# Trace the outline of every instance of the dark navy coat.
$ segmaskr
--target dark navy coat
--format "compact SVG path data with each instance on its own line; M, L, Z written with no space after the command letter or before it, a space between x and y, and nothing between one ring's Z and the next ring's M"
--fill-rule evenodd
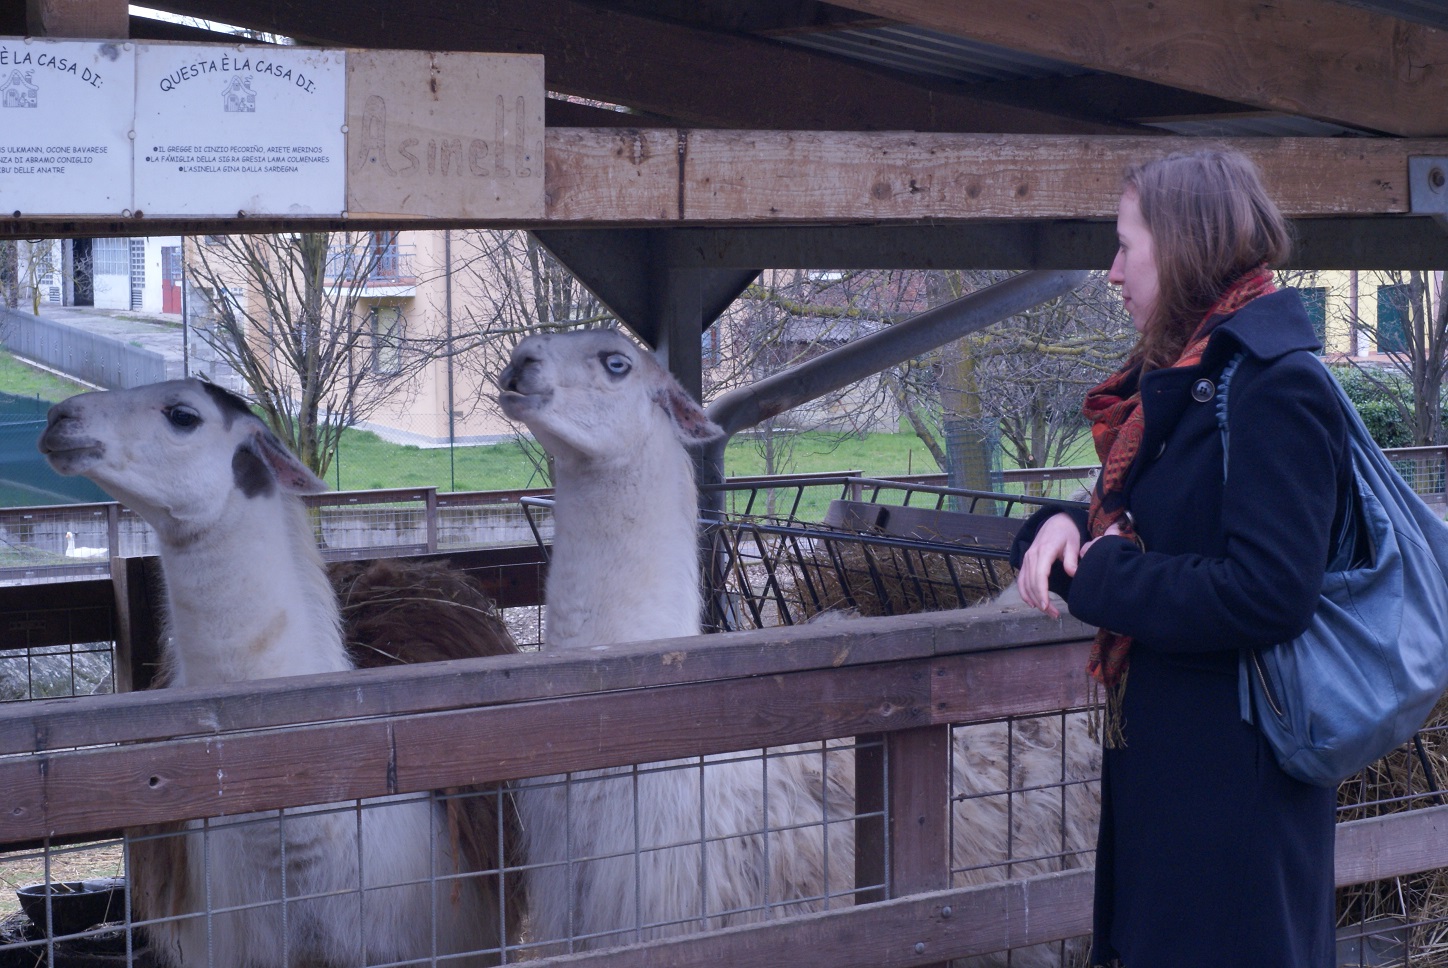
M1238 651L1291 639L1307 628L1328 562L1330 538L1350 485L1345 420L1314 350L1319 346L1296 291L1285 290L1256 299L1217 326L1199 366L1154 371L1143 377L1144 441L1128 479L1129 506L1145 550L1120 537L1104 538L1082 558L1073 581L1057 565L1052 584L1078 619L1134 637L1124 698L1124 747L1105 751L1097 864L1094 962L1137 968L1329 968L1334 959L1334 792L1300 783L1282 772L1258 731L1239 716ZM1216 415L1216 384L1224 366L1240 348L1248 354L1230 382L1230 475L1223 483L1223 448ZM1017 564L1043 516L1024 527L1013 553Z

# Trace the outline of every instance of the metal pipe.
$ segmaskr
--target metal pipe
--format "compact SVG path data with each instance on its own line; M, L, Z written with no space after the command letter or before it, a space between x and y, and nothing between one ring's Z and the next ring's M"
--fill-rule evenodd
M707 408L708 416L725 430L725 437L706 446L699 455L698 468L700 483L722 483L724 450L729 437L772 416L821 397L890 367L923 355L958 338L1076 289L1090 277L1087 270L1039 270L1025 272L914 316L748 386L725 393Z

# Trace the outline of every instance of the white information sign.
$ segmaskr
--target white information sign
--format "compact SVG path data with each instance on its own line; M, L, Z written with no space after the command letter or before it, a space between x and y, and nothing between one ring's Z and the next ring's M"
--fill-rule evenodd
M346 180L345 135L346 72L344 51L280 47L216 46L154 44L141 46L136 58L135 155L135 207L147 216L336 215L344 209Z
M0 37L0 215L131 215L132 149L129 137L134 101L134 45L122 42L64 41Z

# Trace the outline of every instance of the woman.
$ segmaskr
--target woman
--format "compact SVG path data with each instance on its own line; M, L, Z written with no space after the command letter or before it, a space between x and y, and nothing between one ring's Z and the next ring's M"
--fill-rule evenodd
M1071 614L1100 629L1087 669L1107 695L1101 826L1098 846L1093 964L1145 968L1325 968L1334 964L1333 791L1302 784L1282 773L1263 737L1240 716L1238 653L1293 638L1305 629L1317 600L1339 514L1351 487L1345 423L1315 352L1319 345L1296 291L1274 289L1270 269L1289 254L1288 230L1250 161L1233 152L1207 151L1153 161L1128 169L1118 211L1119 248L1110 272L1140 337L1124 368L1088 394L1084 408L1103 467L1088 513L1042 512L1024 527L1013 551L1023 601L1055 616L1049 590L1064 596ZM1224 367L1239 351L1245 354L1230 383L1230 475L1224 483L1223 444L1217 420L1217 385Z

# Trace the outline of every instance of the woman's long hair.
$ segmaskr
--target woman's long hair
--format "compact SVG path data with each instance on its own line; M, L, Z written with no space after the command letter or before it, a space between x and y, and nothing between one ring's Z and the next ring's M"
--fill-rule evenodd
M1124 190L1136 193L1144 221L1153 237L1159 289L1155 307L1133 355L1139 356L1145 370L1173 365L1206 313L1238 278L1256 266L1279 266L1290 255L1291 237L1285 218L1267 193L1255 163L1240 153L1226 149L1174 154L1130 167L1124 175Z

